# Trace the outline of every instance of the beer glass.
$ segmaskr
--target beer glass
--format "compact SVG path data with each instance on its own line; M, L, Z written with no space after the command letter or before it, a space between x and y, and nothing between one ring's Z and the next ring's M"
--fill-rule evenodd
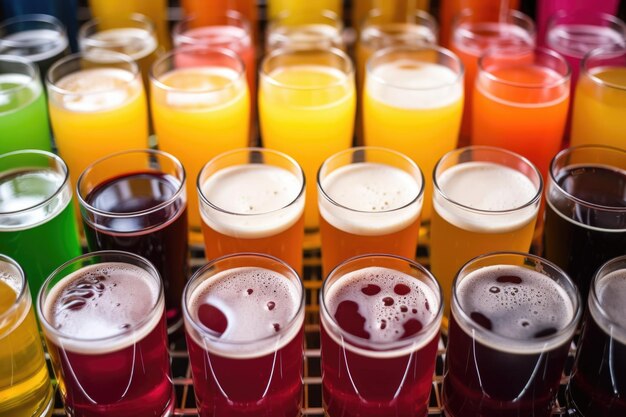
M569 277L555 265L541 258L523 253L498 252L480 256L467 263L458 273L453 284L452 310L442 392L442 398L445 415L449 417L512 417L525 416L550 417L570 346L582 311L579 294Z
M220 258L210 262L194 274L185 289L183 297L186 337L198 410L200 417L287 416L301 416L305 298L302 282L295 271L282 261L267 255L244 253Z
M159 273L146 259L126 252L116 251L102 251L83 255L63 264L48 277L38 297L37 311L66 411L70 415L85 417L98 417L171 416L174 408L174 391L171 378L166 329L163 287Z
M305 183L304 173L295 160L284 154L273 150L257 148L246 148L223 153L208 162L198 176L197 191L200 197L200 208L206 255L209 261L224 255L245 252L252 252L269 254L283 260L295 270L302 273L302 253L304 229Z
M267 30L266 49L269 52L276 49L286 48L309 49L327 49L334 48L345 49L345 45L343 39L343 23L339 16L330 10L321 10L318 15L309 12L300 14L291 14L287 12L281 13L269 22Z
M38 149L51 152L51 141L45 95L37 67L26 59L18 56L0 55L0 154L23 149Z
M356 96L354 82L354 72L351 60L345 53L337 49L323 50L283 50L274 51L266 56L261 65L260 76L259 107L262 138L264 146L283 152L293 157L303 169L306 177L310 179L315 178L317 171L324 160L335 153L350 147L353 137ZM308 187L306 193L305 228L309 237L309 246L319 245L314 236L318 230L317 187Z
M461 60L465 69L465 101L462 125L459 140L459 146L467 146L470 142L472 131L473 97L478 69L478 60L488 49L507 48L515 49L534 46L535 40L535 29L533 21L527 15L515 10L502 11L502 16L488 13L483 9L465 9L454 18L450 43L450 48Z
M434 169L433 180L434 185L433 204L434 208L431 226L431 270L441 283L446 303L451 299L452 282L457 271L473 257L495 250L528 251L530 247L543 189L542 175L531 162L519 155L499 148L483 147L468 147L452 151L442 157Z
M603 263L617 256L626 255L626 199L624 192L626 181L626 149L597 146L578 146L561 151L552 161L547 185L544 239L544 256L565 270L577 285L583 299L587 299L593 275Z
M368 255L349 259L333 270L323 284L320 299L321 333L322 391L325 414L330 417L426 416L431 388L443 308L443 300L438 282L425 268L406 258L386 255Z
M358 147L342 151L328 158L321 166L317 176L318 200L320 215L320 228L322 244L322 263L324 276L342 262L354 256L372 253L386 253L411 258L415 257L417 247L421 212L423 203L424 179L420 168L407 156L389 149L373 147Z
M196 178L206 161L223 152L247 146L249 140L250 112L249 92L245 76L244 62L231 50L201 46L188 46L176 49L157 61L151 70L151 108L159 149L170 153L181 160L190 178ZM187 193L189 200L189 224L194 240L199 240L201 220L198 209L198 196L191 180L187 185Z
M46 14L23 14L5 20L0 23L0 54L20 56L29 60L38 66L40 74L45 77L50 67L59 59L69 54L69 42L65 27L57 18Z
M368 62L365 88L363 94L363 112L365 144L369 146L383 146L404 153L415 161L425 174L424 205L421 218L423 222L429 220L432 207L432 171L439 158L456 147L463 109L463 65L455 54L445 49L432 46L396 46L376 53Z
M61 264L81 253L81 249L72 199L72 187L69 181L68 169L62 159L55 155L47 152L34 150L25 150L0 155L0 253L10 256L18 262L24 270L34 298L48 275Z
M42 417L51 415L53 406L54 398L37 325L33 311L30 290L25 276L19 265L9 257L0 254L0 399L0 417L28 416Z
M182 326L182 317L180 301L184 285L188 277L188 233L186 187L186 174L182 165L175 157L162 151L148 150L137 150L114 154L97 161L83 172L78 181L77 190L86 238L89 250L125 250L144 257L152 263L162 276L163 280L168 331L172 333Z
M626 145L626 126L623 122L626 118L626 47L622 46L609 47L596 49L587 54L581 64L581 75L579 79L574 100L571 142L572 146L587 144L592 145L606 145L624 149Z
M317 0L312 2L299 0L268 0L267 4L268 10L268 17L271 19L285 12L292 14L296 13L299 14L318 14L323 10L327 10L331 11L341 18L343 9L343 4L341 0Z
M47 76L47 82L50 118L56 145L59 153L68 165L72 184L76 185L80 174L93 162L112 153L133 149L145 148L148 144L148 113L145 92L137 64L128 56L120 53L108 51L98 51L91 53L74 54L57 61L51 68Z
M480 57L472 106L472 144L501 147L517 153L529 159L539 169L543 176L547 178L550 160L561 148L568 112L570 93L570 69L563 57L547 49L515 48L488 51Z
M569 408L577 412L574 416L617 417L626 415L626 322L624 311L626 288L626 256L621 256L606 263L595 274L587 305L588 309L583 326L583 332L578 346L576 362L566 392Z

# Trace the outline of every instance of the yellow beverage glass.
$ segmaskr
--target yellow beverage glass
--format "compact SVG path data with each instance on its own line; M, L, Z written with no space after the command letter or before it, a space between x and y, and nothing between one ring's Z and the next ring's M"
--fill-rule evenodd
M33 311L31 295L23 272L19 265L10 258L0 254L0 417L38 417L51 415L54 401L53 392L36 321Z
M68 166L72 183L76 186L79 175L93 162L110 154L126 150L144 148L148 145L148 113L145 92L138 67L130 57L120 53L108 51L96 51L71 55L59 61L51 67L47 79L50 118L58 151Z
M356 101L353 66L349 57L343 52L337 49L329 50L277 50L267 55L261 66L260 75L259 108L262 138L264 146L283 152L296 159L302 168L309 182L314 182L317 172L323 161L332 155L351 146L353 135ZM305 245L317 246L320 242L310 238L317 233L319 224L316 187L310 186L306 189L305 229L309 238L305 241Z
M287 12L291 14L298 14L315 13L319 14L323 10L329 10L341 17L343 9L343 0L316 0L312 1L300 0L268 0L268 16L271 20L283 12Z
M190 179L187 183L189 225L192 239L197 242L201 242L201 222L198 197L195 180L206 162L224 152L247 146L250 126L250 102L244 63L240 57L231 50L201 46L185 46L174 50L160 59L155 63L151 72L151 104L153 120L159 149L172 154L181 161Z
M432 172L437 162L442 156L456 147L463 109L463 66L458 57L446 49L426 46L422 47L399 46L386 49L377 53L369 60L363 97L363 107L365 142L367 146L383 146L403 153L412 158L423 171L425 178L425 195L421 221L429 221L432 208Z
M530 248L543 190L543 182L541 174L531 162L519 155L499 148L474 146L454 150L443 156L435 167L433 181L434 185L430 256L431 270L441 284L446 304L446 317L449 317L452 283L457 272L467 262L473 258L488 252L501 251L527 252Z
M575 146L584 144L607 145L623 149L626 147L626 48L617 46L607 48L597 49L591 52L584 58L574 100L571 145Z

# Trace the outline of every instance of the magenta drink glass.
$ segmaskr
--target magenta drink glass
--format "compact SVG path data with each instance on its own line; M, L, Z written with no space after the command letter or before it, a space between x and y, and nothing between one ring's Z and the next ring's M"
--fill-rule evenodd
M209 263L194 274L185 289L183 296L183 307L186 335L198 410L201 417L295 417L301 415L303 366L304 314L304 289L298 274L285 263L268 255L242 253L219 258Z
M425 268L408 259L389 255L366 255L347 260L332 271L323 285L320 298L323 402L326 415L332 417L422 417L427 415L443 308L443 300L438 282Z
M561 269L541 258L523 253L503 253L486 254L473 259L460 270L453 284L452 308L442 394L445 413L447 417L518 417L523 416L550 417L568 352L581 312L579 293L574 284Z
M37 304L37 311L67 414L73 417L148 417L173 415L174 392L171 380L162 282L157 270L145 259L129 253L117 251L102 251L81 256L65 263L51 274L40 291Z
M601 267L595 276L588 300L588 308L578 349L576 363L566 393L568 408L574 417L626 417L626 313L626 256L621 256L608 262Z
M149 150L137 150L114 154L97 161L83 172L78 181L77 190L89 250L124 250L147 258L163 276L168 332L172 333L182 327L181 298L183 289L188 276L188 243L185 177L185 170L177 159L165 152Z

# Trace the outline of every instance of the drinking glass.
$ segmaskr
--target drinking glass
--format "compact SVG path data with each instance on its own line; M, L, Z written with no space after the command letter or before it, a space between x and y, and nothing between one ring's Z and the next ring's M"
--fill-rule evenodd
M343 38L344 25L342 21L337 14L328 10L323 10L318 14L307 13L299 14L291 14L287 12L283 12L270 21L267 28L266 49L269 52L276 49L286 48L309 49L325 49L334 48L345 49L345 44Z
M341 18L343 9L343 4L341 0L317 0L313 2L310 2L298 0L268 0L267 4L268 8L268 16L270 19L274 18L282 13L287 12L291 14L295 13L300 14L310 13L311 14L318 14L323 10L329 10L333 12Z

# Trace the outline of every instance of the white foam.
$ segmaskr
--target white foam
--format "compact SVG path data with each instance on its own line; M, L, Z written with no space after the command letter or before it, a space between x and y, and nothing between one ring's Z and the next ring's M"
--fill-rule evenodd
M527 176L518 171L500 164L488 162L467 162L452 167L443 172L437 180L439 188L448 199L473 210L488 211L483 213L461 208L442 197L439 193L435 192L433 200L435 210L444 219L451 224L462 229L476 232L489 233L501 233L521 228L535 219L539 208L539 203L520 208L528 203L537 195L538 189ZM498 211L502 213L492 213Z
M326 311L334 316L340 304L344 301L352 301L358 303L358 312L365 320L363 328L370 336L369 340L352 336L361 347L354 346L339 340L332 330L327 332L337 343L364 356L388 358L402 356L419 349L428 344L439 331L439 326L435 326L405 349L390 352L382 351L382 345L400 341L404 333L404 324L411 319L418 319L425 330L436 319L439 308L439 299L431 288L420 280L399 271L381 267L367 267L346 274L329 286L324 296L326 308L322 311L322 318L326 323L333 322L333 327L337 326L335 318L326 317ZM361 290L371 284L380 287L380 292L371 296L364 294ZM408 286L411 291L404 295L397 294L394 289L399 283ZM389 306L384 302L388 298L393 299L393 304ZM328 323L324 326L329 329ZM406 340L411 341L409 336Z
M224 168L211 175L201 186L202 193L212 204L228 213L216 209L207 205L201 207L202 218L207 225L218 232L229 236L243 238L259 238L275 235L291 227L302 217L304 210L304 194L298 199L302 186L302 181L288 170L278 167L265 164L248 164Z
M257 267L241 267L220 272L200 284L189 297L188 308L193 321L198 324L198 311L201 305L209 304L219 309L226 316L228 323L226 329L219 339L202 337L194 331L188 332L197 344L207 350L222 356L238 358L251 358L264 356L272 353L287 345L301 331L304 320L304 310L299 311L302 295L300 287L286 277L274 271ZM274 324L280 325L280 332L276 331ZM268 307L269 302L275 303L272 309Z
M463 79L446 66L409 59L399 59L392 62L378 65L367 75L366 82L367 94L375 100L385 103L389 106L406 109L433 109L451 105L461 100L463 96Z
M58 93L53 90L51 94L60 105L68 110L78 112L94 112L107 110L120 107L138 95L142 88L141 80L129 71L116 68L95 68L77 71L62 78L56 83L56 87L66 91L62 94Z
M550 48L564 55L582 59L586 53L599 47L614 45L625 45L626 41L623 34L613 28L596 25L574 24L562 24L556 26L547 33L546 41Z
M416 199L422 186L421 181L402 170L389 165L367 162L350 164L335 170L325 177L321 185L324 191L337 205L320 195L318 200L320 212L324 219L333 226L348 233L359 235L373 236L387 234L402 230L416 221L421 212L423 198Z
M12 87L6 90L11 90L22 87L30 90L31 96L29 101L25 103L21 103L17 107L6 112L0 111L3 116L11 112L16 111L26 106L31 103L37 98L38 98L42 91L42 87L38 80L33 80L30 76L23 74L13 73L11 74L0 74L0 85L5 84L13 84L17 87ZM9 93L0 88L0 107L8 105L15 99L11 97L15 94L13 91ZM24 95L20 93L19 97L23 99Z
M56 31L48 29L37 29L35 30L22 31L4 36L0 41L0 53L6 53L2 47L2 40L20 43L17 48L15 46L7 47L8 50L16 49L19 54L35 62L39 62L57 56L69 47L67 36L63 35ZM20 49L41 48L42 52L24 55L26 54L19 53ZM15 52L10 53L15 55Z
M572 332L559 336L549 343L533 337L536 333L549 328L553 328L559 331L567 327L574 317L574 305L564 289L550 278L535 270L516 266L504 265L491 265L471 272L461 280L456 289L456 296L460 306L467 316L474 312L480 313L488 318L492 325L491 331L477 324L472 326L481 329L485 332L473 332L460 320L456 320L469 334L497 350L516 352L524 352L548 350L561 345L570 338L576 326L572 327ZM522 283L498 282L497 278L503 276L518 277L522 279Z
M56 345L66 350L84 354L101 354L120 350L133 345L145 337L163 320L164 306L163 298L158 299L158 287L154 278L142 268L130 264L109 262L85 267L65 277L51 289L42 310L46 320L46 336ZM87 301L81 309L73 310L67 306ZM92 298L82 298L86 293L93 294ZM98 276L104 276L106 280L98 281ZM124 329L129 324L131 330Z
M608 334L618 339L621 343L626 345L626 269L619 269L608 274L600 279L596 285L596 292L599 303L603 313L600 313L598 307L593 303L589 303L590 310L596 323Z
M103 49L123 53L129 56L136 61L148 56L156 50L158 45L156 38L147 30L139 28L118 28L104 30L90 35L88 39L82 41L81 48L90 51ZM106 54L102 54L102 59L97 62L118 62L118 60L106 60ZM90 57L94 56L90 53Z

